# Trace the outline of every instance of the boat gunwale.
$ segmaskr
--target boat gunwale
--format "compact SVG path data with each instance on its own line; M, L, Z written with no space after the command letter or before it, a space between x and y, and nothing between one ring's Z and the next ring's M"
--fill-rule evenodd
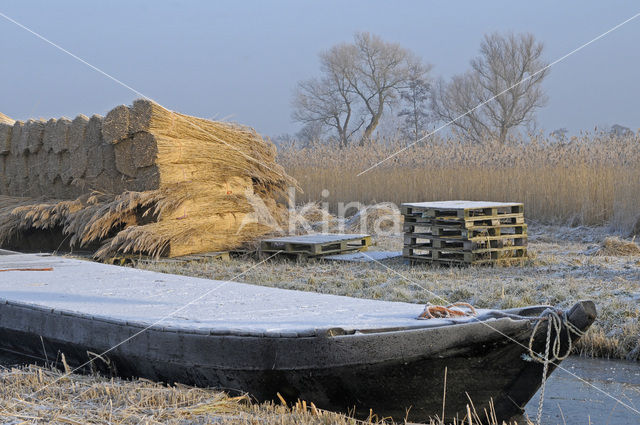
M6 299L0 297L0 305L7 305L34 310L44 313L53 314L92 321L96 321L119 326L125 326L142 330L211 336L249 338L285 338L289 339L302 338L334 338L368 336L382 334L386 335L405 334L409 332L433 330L468 325L494 323L507 319L514 323L525 321L532 322L540 318L536 316L519 316L513 311L518 309L488 311L488 313L505 314L501 317L471 317L467 320L462 322L452 322L445 324L429 326L428 321L414 326L353 329L345 329L341 327L327 327L296 331L270 331L264 332L244 330L183 327L171 325L158 325L161 320L151 323L116 318L108 316L88 314L64 309L58 309L33 303L28 303ZM523 307L523 309L542 308L547 306Z

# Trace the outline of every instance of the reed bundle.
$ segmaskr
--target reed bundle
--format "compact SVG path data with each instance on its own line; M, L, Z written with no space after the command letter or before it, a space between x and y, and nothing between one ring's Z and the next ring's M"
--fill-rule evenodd
M0 122L0 155L5 155L10 153L11 149L11 139L13 124L3 123L5 122Z
M4 124L8 124L13 125L13 123L16 121L1 113L0 114L0 123Z
M173 256L230 249L272 230L272 224L283 223L285 210L276 200L283 199L288 186L296 184L275 161L276 151L272 144L264 141L254 130L234 124L214 122L169 111L147 100L138 100L130 107L122 105L110 111L105 118L95 115L90 118L80 115L72 121L62 118L58 120L18 122L0 128L0 144L5 152L0 193L7 196L0 200L6 207L0 213L10 217L0 221L0 244L35 229L48 230L55 229L65 235L71 246L99 245L96 255L102 259L118 253L138 253ZM256 205L262 205L272 220L266 224L257 222L256 218L266 213L254 211ZM21 199L25 194L34 199Z

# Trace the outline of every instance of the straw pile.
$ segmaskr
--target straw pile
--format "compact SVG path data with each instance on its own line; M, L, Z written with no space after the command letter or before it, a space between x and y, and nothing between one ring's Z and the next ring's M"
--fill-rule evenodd
M80 115L72 121L66 118L0 125L0 194L5 196L0 201L5 207L15 204L16 208L4 208L5 221L0 219L0 244L32 229L57 229L67 236L72 246L86 246L98 241L101 245L96 255L102 259L118 253L142 253L152 255L177 256L200 252L226 250L271 231L271 226L283 222L285 209L276 200L284 200L286 187L295 183L275 161L275 147L265 141L252 129L233 124L211 121L171 112L147 100L138 100L130 107L120 105L103 117L95 115L90 118ZM272 218L271 223L256 222L255 218L266 214ZM27 205L19 197L35 198Z
M606 237L599 248L595 251L595 255L606 256L640 256L640 246L633 239L632 241L621 239L615 236Z

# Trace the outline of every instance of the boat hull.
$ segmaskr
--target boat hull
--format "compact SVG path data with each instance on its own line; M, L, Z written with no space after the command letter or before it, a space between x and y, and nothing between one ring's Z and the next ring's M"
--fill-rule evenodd
M469 398L482 418L491 408L500 421L521 413L525 405L541 385L542 364L527 359L527 348L534 321L526 319L498 318L487 321L431 328L384 330L373 332L344 334L338 329L308 337L245 336L152 326L62 312L35 306L6 302L0 305L0 354L8 361L60 363L62 352L69 366L125 377L141 377L171 384L176 382L204 387L213 387L232 392L247 392L259 401L276 399L278 392L288 401L304 400L322 408L367 416L371 408L376 414L401 420L422 421L445 412L445 419L464 418ZM585 331L595 319L595 308L591 302L581 302L567 313L572 324ZM547 329L542 325L534 341L534 350L543 352ZM562 344L567 347L566 332L561 332ZM99 359L94 353L104 353Z

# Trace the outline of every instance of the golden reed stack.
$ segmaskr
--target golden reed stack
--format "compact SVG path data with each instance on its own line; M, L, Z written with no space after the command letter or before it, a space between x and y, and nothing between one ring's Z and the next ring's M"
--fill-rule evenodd
M73 247L92 247L100 259L119 253L137 253L172 256L229 249L270 231L270 227L251 220L255 205L263 205L276 221L282 220L286 211L276 200L282 199L287 186L296 184L275 161L276 151L272 144L264 141L254 130L234 124L211 121L171 112L147 100L136 100L131 107L120 105L103 117L98 115L45 121L30 120L25 123L2 118L0 128L0 244L18 244L24 238L43 238L43 232L60 237Z

